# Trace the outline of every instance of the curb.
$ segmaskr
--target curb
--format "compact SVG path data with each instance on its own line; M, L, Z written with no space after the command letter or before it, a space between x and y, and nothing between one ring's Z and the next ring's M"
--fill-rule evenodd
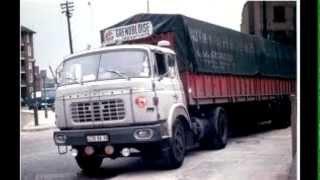
M33 111L21 110L20 113L28 113L33 114L34 112Z
M20 130L23 132L29 132L40 131L45 130L57 128L55 126L51 125L38 125L40 126L25 127Z

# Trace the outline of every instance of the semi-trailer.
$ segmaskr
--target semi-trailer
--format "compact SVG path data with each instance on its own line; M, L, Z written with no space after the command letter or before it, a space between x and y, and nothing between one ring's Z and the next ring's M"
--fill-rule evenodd
M188 150L197 147L203 147L213 149L220 149L226 146L231 123L244 124L251 120L272 120L272 124L278 127L286 127L290 125L290 95L295 94L295 83L296 65L295 48L282 45L278 43L255 36L246 34L177 14L138 14L100 31L102 48L76 53L65 58L57 70L58 82L59 86L56 91L56 124L60 131L54 131L54 140L61 154L66 153L71 145L71 150L80 168L87 171L99 168L104 157L113 158L141 155L144 159L155 160L160 159L166 168L179 168L183 163L185 155ZM246 118L239 118L241 113Z

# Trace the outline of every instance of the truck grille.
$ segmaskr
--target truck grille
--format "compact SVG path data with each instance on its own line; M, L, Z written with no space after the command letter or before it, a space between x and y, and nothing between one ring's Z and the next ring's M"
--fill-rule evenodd
M119 120L124 119L125 115L125 110L124 103L122 99L111 99L107 100L98 101L84 102L76 102L71 104L71 110L72 118L74 122L85 122L102 121Z

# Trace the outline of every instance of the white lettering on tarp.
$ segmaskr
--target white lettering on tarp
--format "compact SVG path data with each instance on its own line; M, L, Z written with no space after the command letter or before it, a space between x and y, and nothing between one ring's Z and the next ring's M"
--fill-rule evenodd
M149 21L144 21L146 22L142 22L134 24L108 29L104 31L103 42L104 45L108 45L116 43L118 41L127 41L144 38L149 36L152 35L153 31L153 27L151 22Z
M197 43L197 46L199 46L199 48L195 48L195 53L196 57L200 59L205 65L210 66L217 71L222 71L227 69L231 69L235 64L235 60L233 54L230 52L233 52L233 47L234 47L230 41L230 39L223 38L218 36L214 36L209 33L203 32L202 30L194 29L189 29L189 32L193 43Z

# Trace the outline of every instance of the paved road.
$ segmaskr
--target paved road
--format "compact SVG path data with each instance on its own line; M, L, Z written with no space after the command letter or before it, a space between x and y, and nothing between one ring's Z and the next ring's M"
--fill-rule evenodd
M222 179L227 180L287 180L287 178L291 163L291 128L275 130L264 128L260 131L249 134L231 138L226 148L222 150L209 151L205 150L193 150L187 155L182 167L176 170L161 170L148 167L138 158L125 158L114 160L105 159L100 171L93 175L84 174L77 166L71 154L63 155L58 155L56 147L53 142L52 137L53 130L40 131L36 132L21 132L21 179L26 180L50 180L95 179L113 179L118 180L122 179L153 180L153 179L160 180L164 179L177 180L201 179L202 180Z

